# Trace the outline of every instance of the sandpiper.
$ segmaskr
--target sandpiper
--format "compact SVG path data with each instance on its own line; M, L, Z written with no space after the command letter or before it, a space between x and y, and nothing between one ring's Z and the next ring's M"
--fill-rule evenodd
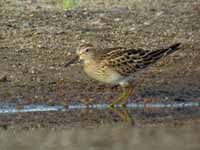
M134 74L141 70L142 70L150 66L165 56L174 52L179 48L180 44L181 43L177 43L167 47L154 50L137 49L120 47L103 49L98 50L91 44L87 43L81 45L77 51L77 55L71 61L67 62L65 66L67 66L75 62L79 57L79 60L83 60L84 64L84 69L87 74L94 79L98 80L102 82L121 86L123 92L120 97L114 100L111 104L112 107L116 104L120 104L125 105L127 102L128 98L133 92L133 87L129 84L134 78Z

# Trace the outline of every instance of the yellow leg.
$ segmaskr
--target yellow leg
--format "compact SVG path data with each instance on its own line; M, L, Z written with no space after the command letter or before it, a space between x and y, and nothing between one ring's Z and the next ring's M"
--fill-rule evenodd
M122 91L123 91L121 95L121 96L114 100L113 101L110 106L112 107L117 104L120 104L125 105L127 103L128 99L129 96L132 95L132 94L134 90L132 86L127 86L129 87L122 87Z
M121 100L126 98L127 96L126 90L123 86L122 88L122 92L121 96L113 100L113 102L109 105L112 107L117 104L119 104L119 103Z
M127 93L125 98L121 99L121 101L120 101L122 105L125 105L127 103L129 96L133 94L134 88L132 86L128 86L130 87L126 87L128 88Z

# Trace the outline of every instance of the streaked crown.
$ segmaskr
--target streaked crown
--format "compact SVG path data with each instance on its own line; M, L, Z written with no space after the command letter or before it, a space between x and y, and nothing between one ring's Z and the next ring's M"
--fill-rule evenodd
M92 59L94 55L95 51L95 50L93 45L89 43L85 43L85 44L80 45L77 51L77 55L79 55L79 59L85 60L88 59Z

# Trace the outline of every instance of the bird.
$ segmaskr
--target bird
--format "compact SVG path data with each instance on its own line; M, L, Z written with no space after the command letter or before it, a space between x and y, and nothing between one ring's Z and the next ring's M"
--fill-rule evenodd
M88 74L87 75L94 79L104 83L115 85L120 85L122 90L122 94L117 98L113 100L110 106L119 105L126 105L128 101L129 96L131 96L134 90L133 86L129 83L134 80L134 75L138 72L145 69L154 64L162 58L174 52L180 48L181 43L176 43L164 48L160 48L152 50L147 49L135 48L118 47L99 49L95 47L90 43L81 44L76 52L76 56L71 60L66 63L65 66L66 67L73 63L77 60L83 60L84 71Z

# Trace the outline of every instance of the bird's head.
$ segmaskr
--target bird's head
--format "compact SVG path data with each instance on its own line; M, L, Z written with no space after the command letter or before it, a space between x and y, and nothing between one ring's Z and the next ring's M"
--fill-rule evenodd
M77 51L77 55L78 55L80 60L88 61L92 59L93 59L93 58L95 54L95 50L93 45L88 43L84 44L80 45L80 46Z
M70 60L65 63L65 67L70 66L68 65L74 64L79 58L79 60L83 60L85 64L86 63L90 63L93 59L95 54L95 50L92 44L87 43L85 44L80 45L76 52L76 55Z

